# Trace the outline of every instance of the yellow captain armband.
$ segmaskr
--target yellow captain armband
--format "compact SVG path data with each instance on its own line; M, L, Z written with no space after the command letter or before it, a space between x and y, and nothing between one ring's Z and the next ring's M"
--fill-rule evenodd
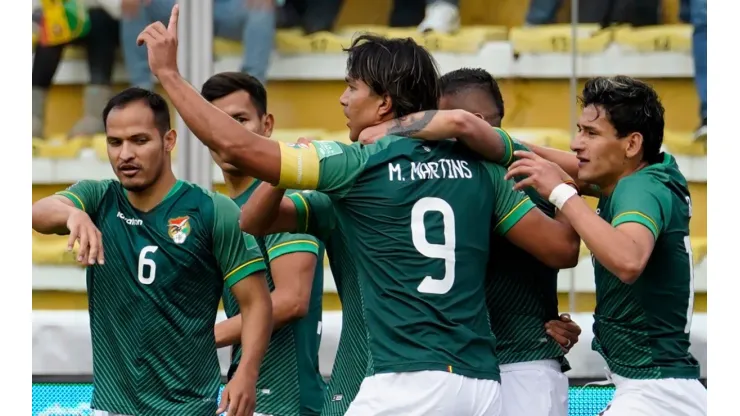
M303 190L308 189L316 189L318 185L319 175L319 156L315 147L313 144L288 143L279 142L281 157L281 164L280 179L278 184L278 188Z

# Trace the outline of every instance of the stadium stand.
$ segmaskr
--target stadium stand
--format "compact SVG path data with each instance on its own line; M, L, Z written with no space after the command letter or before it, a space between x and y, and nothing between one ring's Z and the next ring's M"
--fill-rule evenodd
M387 17L389 1L370 2L347 0L335 33L321 32L306 36L295 30L278 31L275 52L269 72L269 106L279 128L272 136L277 140L292 141L299 136L346 141L345 121L337 103L344 86L345 57L341 50L357 31L370 31L391 36L412 36L433 51L442 73L465 66L482 67L499 79L506 104L505 128L520 139L567 150L570 137L569 93L571 26L566 24L520 28L528 3L515 0L461 0L462 29L454 35L420 34L413 29L393 29L376 24ZM678 0L665 0L663 13L669 25L641 28L620 27L602 30L592 24L579 26L577 69L579 77L623 74L647 79L661 95L666 109L665 149L674 154L689 183L693 199L692 238L696 290L693 351L702 363L702 375L706 374L706 326L707 192L706 145L692 141L698 105L692 79L691 26L676 23ZM69 140L60 137L81 114L81 88L87 81L87 71L80 51L70 47L49 94L45 138L33 139L33 202L60 190L81 179L100 179L114 176L107 161L104 136ZM84 270L76 266L72 254L65 252L66 238L33 234L33 289L34 337L43 340L62 324L72 341L54 341L51 345L89 349L89 341L82 332L87 328ZM586 332L574 353L586 364L595 358L589 347L591 314L595 303L592 265L587 249L582 247L579 266L562 272L559 282L561 310L566 310L571 283L576 289L576 318ZM89 371L89 363L76 363L56 346L53 356L34 356L34 374L59 374L54 371ZM214 71L235 70L240 66L241 46L237 43L215 39ZM325 320L326 348L335 348L341 316L331 312ZM325 311L337 311L340 307L332 278L325 278ZM214 165L214 186L223 191L223 178ZM119 64L115 78L122 88L127 78ZM42 310L68 311L53 318ZM596 362L587 365L601 374L602 365ZM74 367L57 368L65 362ZM322 369L331 365L322 359ZM595 376L587 372L576 376Z

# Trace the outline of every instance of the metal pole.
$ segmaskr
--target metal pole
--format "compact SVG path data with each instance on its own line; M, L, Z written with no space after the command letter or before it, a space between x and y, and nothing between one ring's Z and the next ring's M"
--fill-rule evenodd
M179 42L179 53L178 64L183 76L197 89L212 75L213 67L213 56L212 52L213 34L212 1L194 0L179 0L180 7ZM181 117L177 113L176 122L178 134L178 172L180 179L186 180L208 189L212 189L212 169L213 163L208 148L201 144L185 124Z
M571 32L572 36L571 51L571 65L570 88L570 137L574 138L576 134L577 110L578 78L577 73L578 52L577 51L578 23L579 15L578 17L579 0L571 0ZM576 273L571 273L569 297L569 311L573 314L576 310Z

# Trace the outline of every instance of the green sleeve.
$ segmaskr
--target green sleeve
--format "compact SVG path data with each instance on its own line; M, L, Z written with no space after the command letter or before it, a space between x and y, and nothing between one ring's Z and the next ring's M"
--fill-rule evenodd
M494 230L497 234L504 235L522 218L532 209L536 207L534 204L524 192L513 190L514 180L505 180L506 169L499 165L485 162L494 191Z
M213 253L223 274L225 286L230 287L241 280L257 272L265 269L265 264L261 253L254 238L247 234L242 233L239 227L239 220L240 210L234 202L222 194L214 193L212 197L214 205L213 248Z
M318 240L313 236L306 234L278 233L265 236L265 245L267 252L265 256L269 262L285 254L300 252L308 252L318 256L319 248Z
M333 198L340 198L347 194L354 184L357 178L362 172L370 154L368 148L375 145L363 146L358 143L347 145L339 142L321 141L313 142L319 157L319 174L317 190L325 193Z
M502 158L497 163L500 165L507 167L515 160L513 154L514 150L529 150L519 142L512 139L510 135L506 131L502 129L497 127L492 128L499 134L502 141L504 145L504 154Z
M649 177L632 176L621 179L610 198L612 207L612 226L616 227L621 224L628 223L638 223L648 228L657 240L666 222L665 218L671 212L672 200L669 189L663 184Z
M298 216L298 232L312 235L321 240L326 239L336 226L337 222L332 200L325 194L313 191L306 191L299 193L294 193L287 196L295 205Z
M65 190L55 193L67 198L72 201L77 208L91 215L95 214L106 191L112 182L112 180L82 180L71 186Z

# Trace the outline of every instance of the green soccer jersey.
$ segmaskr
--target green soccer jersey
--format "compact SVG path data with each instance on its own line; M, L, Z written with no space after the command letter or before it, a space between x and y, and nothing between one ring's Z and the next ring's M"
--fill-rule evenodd
M325 244L333 276L342 306L342 325L340 339L330 380L324 399L321 416L340 416L345 414L358 392L362 382L372 367L368 347L368 336L365 326L362 294L349 242L339 229L331 199L327 195L317 192L305 191L301 193L294 193L288 196L294 202L298 215L299 232L304 232L316 236Z
M643 272L632 285L625 284L594 259L597 303L595 313L593 349L603 356L612 372L624 377L638 379L683 378L691 379L699 377L699 364L689 352L689 340L694 294L693 264L689 233L689 222L691 215L691 201L687 183L673 157L665 153L663 162L650 165L620 180L611 194L601 196L596 213L615 227L625 223L638 223L649 229L655 238L655 246Z
M260 368L260 376L257 383L257 400L256 413L278 416L320 415L326 385L319 371L318 353L321 336L323 281L323 267L324 247L312 235L280 233L256 239L261 251L268 260L267 271L267 280L271 291L275 289L269 263L282 255L299 252L307 252L318 256L313 282L308 312L303 318L284 326L273 333L269 346ZM223 295L226 314L231 317L239 313L238 305L230 292L225 290ZM260 182L255 180L246 191L233 200L239 205L243 207ZM240 345L235 345L232 351L232 361L229 373L229 379L238 365L242 351Z
M558 270L548 267L530 254L514 245L498 234L492 233L491 251L486 286L486 297L492 329L497 339L497 355L501 364L515 363L548 359L554 359L560 362L564 372L570 368L558 343L546 334L545 322L559 319L557 289ZM541 211L552 218L555 214L555 207L530 187L524 191ZM511 140L506 132L500 129L496 129L504 137L509 140L514 150L530 150L518 142Z
M282 146L281 184L315 188L333 199L338 229L349 243L358 273L364 323L367 333L369 353L368 374L433 370L446 371L469 377L499 380L498 362L495 358L495 339L492 334L486 309L484 287L491 228L503 235L535 206L524 194L512 190L513 182L504 180L505 168L481 161L457 142L430 142L387 135L372 145L365 145L318 141L308 145Z
M179 180L161 203L148 212L139 211L128 202L127 193L119 182L110 180L98 181L85 180L60 193L89 215L102 234L106 258L105 264L87 267L87 283L93 354L94 386L92 408L116 413L141 416L215 414L221 377L214 336L214 327L218 305L224 285L230 287L260 268L262 257L254 244L249 250L238 225L239 209L230 199Z

